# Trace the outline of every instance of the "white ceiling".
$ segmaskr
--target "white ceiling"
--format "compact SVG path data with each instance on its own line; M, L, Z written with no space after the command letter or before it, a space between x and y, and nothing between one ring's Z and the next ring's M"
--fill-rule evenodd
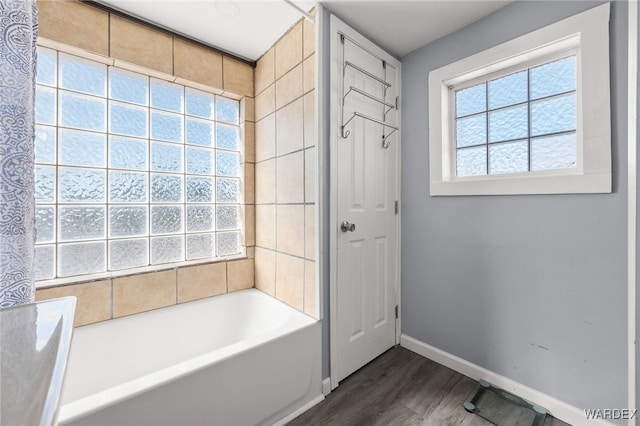
M274 44L302 15L282 0L96 0L99 2L144 20L166 28L249 60L256 60ZM507 4L510 0L327 0L322 2L333 12L395 55L400 57L411 51L485 16ZM295 0L295 4L308 11L317 2L304 0Z
M488 15L494 11L508 4L511 0L361 0L327 0L322 2L338 16L396 56L401 57L410 52Z

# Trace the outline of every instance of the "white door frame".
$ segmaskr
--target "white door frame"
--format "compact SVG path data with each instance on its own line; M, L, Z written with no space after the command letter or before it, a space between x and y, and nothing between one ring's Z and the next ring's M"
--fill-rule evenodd
M391 55L379 47L332 14L330 18L330 136L330 268L329 276L330 282L330 358L331 390L335 389L338 385L338 376L336 372L337 361L340 356L337 349L338 335L337 312L337 239L338 234L337 199L338 182L336 178L337 174L337 153L335 147L338 142L338 136L341 123L340 110L337 106L342 97L338 83L338 63L339 33L345 34L372 53L380 57ZM401 214L396 214L396 259L397 263L395 297L399 310L401 305ZM396 174L396 199L401 207L401 130L399 129L397 138L398 148ZM396 344L400 344L401 322L401 317L399 313L396 323ZM401 77L401 63L397 60L398 75ZM398 109L398 123L401 123L401 110ZM400 83L397 92L399 97L401 93L401 84Z

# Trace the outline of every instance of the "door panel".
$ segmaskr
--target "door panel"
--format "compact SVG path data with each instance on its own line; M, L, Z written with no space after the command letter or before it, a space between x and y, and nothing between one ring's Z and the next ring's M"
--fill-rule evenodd
M394 345L396 341L396 321L395 314L398 267L398 229L395 205L398 195L399 172L398 168L399 140L397 132L390 137L388 147L383 147L383 139L391 131L378 123L359 117L354 117L345 128L344 136L339 125L333 127L334 136L332 140L332 177L336 182L332 187L335 202L334 239L337 256L331 268L335 268L335 306L331 321L335 321L332 345L336 345L331 373L341 380ZM355 112L395 125L399 122L397 110L377 101L373 97L395 106L399 82L399 63L386 53L374 52L353 39L359 35L349 29L342 29L345 39L344 43L338 42L336 48L336 68L331 75L339 80L331 84L341 92L332 101L332 109L338 108L338 121L342 124L351 118ZM343 232L340 227L343 220L356 225L354 230ZM388 88L367 73L390 83ZM344 66L347 61L364 70L364 73L350 66ZM361 95L356 89L364 91L371 96ZM339 37L338 32L332 32L332 36Z

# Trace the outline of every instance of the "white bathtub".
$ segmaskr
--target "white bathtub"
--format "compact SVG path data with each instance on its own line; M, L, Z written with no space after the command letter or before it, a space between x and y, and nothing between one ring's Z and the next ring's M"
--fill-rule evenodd
M75 330L58 421L63 425L118 426L256 425L273 424L322 400L321 383L321 330L319 322L256 290L252 289L217 297L182 304L79 328Z

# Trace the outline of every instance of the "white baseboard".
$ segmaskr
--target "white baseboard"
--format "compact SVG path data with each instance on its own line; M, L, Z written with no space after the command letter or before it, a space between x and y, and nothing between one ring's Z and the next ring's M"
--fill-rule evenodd
M296 410L290 414L274 423L272 426L283 426L299 416L324 400L324 395L321 394L316 397Z
M458 372L475 380L485 380L498 387L513 393L529 401L544 407L555 417L572 425L607 426L614 426L610 423L600 419L587 420L583 410L508 378L486 369L461 358L406 335L401 334L401 346Z
M325 397L329 394L331 393L331 378L329 377L327 378L325 378L322 382L322 392Z

